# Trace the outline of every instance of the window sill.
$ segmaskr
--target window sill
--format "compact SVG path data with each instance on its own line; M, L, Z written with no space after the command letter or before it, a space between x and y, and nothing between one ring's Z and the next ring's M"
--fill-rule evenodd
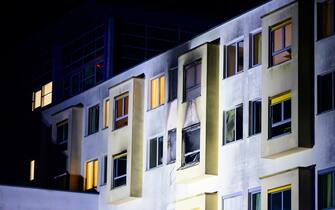
M290 59L274 65L269 66L268 69L270 71L272 71L276 69L282 67L280 66L288 65L292 63L293 58L292 55Z
M257 67L261 67L263 65L261 64L257 64L249 67L249 71L257 68Z
M332 112L335 111L334 107L333 109L332 107L331 109L320 112L316 114L317 116L322 115L326 113Z
M96 132L88 134L84 136L85 138L89 136L91 136L98 133L100 131L96 131Z
M159 108L165 105L165 103L162 104L154 108L148 109L147 108L147 112L158 109Z
M321 38L317 38L316 42L318 42L326 39L331 37L335 35L335 33L333 33L327 36L325 36Z
M175 163L176 161L175 160L173 161L167 162L166 165L176 164Z
M112 132L122 130L124 128L128 127L128 124L123 126L112 130Z
M251 134L246 138L252 138L257 136L261 134L261 132L253 134Z
M243 140L243 138L240 139L236 140L235 140L231 142L227 143L225 143L221 146L231 145L235 143L239 142Z
M162 162L162 164L155 167L146 169L146 172L154 171L155 169L159 169L163 167L164 164Z
M127 184L124 184L116 187L112 187L111 189L112 191L118 189L120 189L127 186Z
M180 167L181 168L176 169L178 170L182 170L193 167L194 166L201 164L200 163L200 161L196 162L190 163Z
M287 136L291 134L292 134L291 130L290 132L285 133L275 136L272 137L267 139L268 141L271 140L275 140L282 137Z
M226 80L230 78L234 78L235 76L240 75L245 72L244 69L240 71L235 73L235 74L228 77L223 77L223 80Z

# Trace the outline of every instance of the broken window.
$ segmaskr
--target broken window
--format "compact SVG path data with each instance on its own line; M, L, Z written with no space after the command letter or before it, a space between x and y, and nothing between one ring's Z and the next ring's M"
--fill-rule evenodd
M226 63L225 74L225 78L232 76L242 71L243 71L243 47L244 41L242 40L235 43L226 46Z
M167 164L175 162L176 158L176 129L175 129L168 131L168 135L167 148Z
M258 65L261 64L262 56L262 36L261 32L253 34L251 36L252 47L251 48L251 63L250 67L253 67Z
M334 34L335 25L334 14L334 0L325 0L317 3L317 25L317 36L318 40L329 36L333 34Z
M318 204L319 208L317 209L334 209L335 207L335 174L333 170L332 172L330 172L319 174L318 179Z
M98 184L98 159L86 162L85 167L85 190L96 189Z
M117 129L128 125L128 108L129 100L128 93L126 93L119 96L115 97L115 104L114 125L114 129Z
M201 60L198 60L194 62L185 66L184 67L184 94L183 99L184 101L188 101L196 98L201 95Z
M318 81L317 79L318 85L318 113L321 113L335 108L335 72L331 72L323 75L318 75Z
M291 54L292 34L292 27L291 20L290 20L281 24L271 27L271 34L270 32L271 40L271 65L276 65L284 62L291 59Z
M99 130L99 104L98 104L94 106L89 108L88 113L88 135L95 133Z
M169 70L169 101L172 101L177 98L178 81L178 68L176 67Z
M289 185L287 186L281 187L269 190L268 191L268 209L271 210L291 210L291 186Z
M243 105L240 105L236 107L237 108L225 112L225 127L224 144L226 144L243 138Z
M150 150L149 157L149 169L156 167L160 165L162 165L163 161L163 137L160 137L156 138L150 139L149 144L149 152Z
M249 104L249 136L260 133L261 131L261 100L256 100L254 101L250 101Z
M291 132L291 92L289 91L274 97L270 98L270 109L269 111L270 117L269 121L270 125L269 134L269 138L283 134Z
M199 162L200 160L200 124L196 124L194 125L193 125L183 129L183 157L182 166L183 166Z
M150 95L150 109L153 109L159 106L164 104L165 97L164 95L165 89L164 91L165 81L165 76L161 76L151 80L150 83L151 90Z
M113 173L112 188L115 188L126 184L127 174L127 154L128 153L124 152L120 154L118 154L113 156Z

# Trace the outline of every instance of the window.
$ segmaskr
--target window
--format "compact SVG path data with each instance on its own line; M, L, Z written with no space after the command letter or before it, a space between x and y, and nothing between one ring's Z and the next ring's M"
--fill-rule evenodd
M41 106L41 90L39 90L32 93L32 111L37 108Z
M260 31L259 33L251 34L251 45L252 43L251 52L251 58L250 67L253 67L258 65L261 64L262 56L262 35Z
M149 169L154 168L160 165L162 165L163 157L163 137L160 137L156 138L150 139L149 144Z
M249 101L249 136L260 133L261 131L261 100L257 100L253 101Z
M52 82L50 82L42 86L42 93L41 97L42 107L46 106L52 103Z
M178 68L176 67L169 70L169 101L172 101L177 98L178 82Z
M318 113L321 113L325 111L331 110L335 108L335 72L333 72L323 75L318 75Z
M57 126L57 144L61 145L62 144L66 144L68 139L68 120L64 120L64 121L57 123L56 128Z
M183 129L183 157L182 166L194 164L192 163L198 163L200 160L200 124L196 124L194 125L193 125Z
M98 180L98 159L86 162L85 169L85 182L84 189L86 190L90 190L94 188L97 188Z
M240 195L236 195L238 196L234 195L236 196L225 198L223 200L223 210L241 210L243 209L243 205L242 196Z
M225 112L225 121L224 144L230 143L232 142L243 138L243 105L239 105L234 109Z
M249 210L261 210L261 192L259 191L255 192L250 192L249 195Z
M331 172L323 173L318 175L318 208L319 210L328 209L334 209L335 207L335 172L333 171Z
M188 101L196 98L201 95L201 60L198 60L190 64L184 66L184 76L183 80L184 88L183 97L183 101Z
M268 191L268 210L291 210L291 185L286 185L288 186L285 186L269 190Z
M113 156L113 177L112 188L115 188L126 184L127 172L127 152L123 153Z
M269 134L269 138L277 136L283 134L291 132L291 92L289 91L271 98L270 99L269 121L270 125Z
M35 160L31 160L30 163L30 172L29 175L30 173L29 180L31 181L35 180Z
M99 128L99 105L95 105L95 106L89 108L88 112L88 135L92 134L97 132Z
M101 181L101 185L105 185L107 182L107 171L108 161L108 157L106 154L103 158L103 167L101 167L101 174L103 175Z
M128 125L128 108L129 100L128 93L125 93L115 98L115 116L114 129L117 129Z
M227 46L226 47L226 60L225 65L226 63L225 74L225 78L232 76L242 71L243 71L243 47L244 41L242 40Z
M168 135L167 148L167 164L175 162L176 158L176 129L175 129L168 131Z
M291 59L291 54L292 34L292 25L290 20L281 24L271 27L271 34L270 32L271 40L271 57L270 61L271 65L276 65L284 62Z
M335 25L334 16L334 0L325 0L317 3L317 25L318 23L317 29L318 31L317 32L318 40L329 36L333 34L334 34Z
M159 106L164 104L164 98L165 100L164 92L165 76L161 76L151 80L150 83L151 90L150 95L150 109L153 109Z
M95 80L96 80L95 82L96 84L104 80L104 65L103 61L99 63L96 63L95 66Z
M108 128L109 126L109 118L110 114L109 116L110 105L110 101L111 100L107 99L104 101L104 105L103 120L103 126L104 128Z

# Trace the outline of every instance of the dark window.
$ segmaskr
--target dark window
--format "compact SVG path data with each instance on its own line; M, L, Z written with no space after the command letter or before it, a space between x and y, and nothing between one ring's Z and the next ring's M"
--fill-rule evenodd
M318 113L322 113L322 112L334 109L335 105L335 74L334 72L323 75L319 75L318 78Z
M251 49L251 63L250 67L253 67L257 65L261 64L262 56L262 34L260 33L255 33L257 34L252 34L251 39L252 46Z
M200 160L200 124L196 124L191 126L184 129L183 130L183 157L182 166L183 166L199 162Z
M334 183L335 177L335 172L333 171L334 172L323 173L325 174L320 174L318 177L318 208L319 210L328 209L334 209L335 207L335 181Z
M226 59L225 78L232 76L238 73L239 72L243 71L243 47L244 41L242 40L230 45L226 46Z
M115 104L114 125L114 129L117 129L128 125L128 103L129 105L128 93L125 93L115 98Z
M176 158L176 129L174 129L169 131L168 132L167 150L167 163L171 163L175 162Z
M95 105L95 106L89 108L88 113L89 113L88 118L88 135L98 132L99 128L99 105Z
M271 57L270 61L271 65L276 65L284 62L291 59L291 54L292 34L292 26L291 21L287 21L287 22L281 24L273 27L271 29L271 34L270 32L271 38Z
M95 64L95 79L96 84L99 83L104 80L104 63L102 62Z
M249 193L249 210L261 210L261 193L259 192L251 192L253 193Z
M196 98L197 97L201 95L201 61L199 60L188 65L184 66L184 101L188 101Z
M270 102L269 119L270 128L269 131L269 138L270 138L283 134L292 132L291 131L291 92L287 92L287 93L282 94L275 97L271 98Z
M318 39L321 39L329 36L333 34L334 34L335 25L334 16L334 1L332 0L324 0L326 1L321 1L317 3L317 21L318 27L317 25L318 32L317 30Z
M107 182L107 171L108 157L106 154L103 159L103 163L102 172L103 175L102 179L102 183L100 184L105 185Z
M154 138L149 141L149 152L150 150L149 159L149 169L156 167L160 165L162 165L163 161L163 137L157 137L159 138Z
M236 108L225 112L225 121L224 126L225 129L224 134L224 144L226 144L243 138L243 105L240 105Z
M112 184L113 183L112 187L115 188L126 184L127 172L127 153L122 153L124 154L115 155L113 158L113 180Z
M271 210L291 210L291 190L289 187L289 189L268 193L268 209Z
M176 67L177 68L170 69L169 72L169 101L172 101L177 98L178 82L178 68Z
M249 136L260 133L261 131L261 100L256 100L254 101L250 101L249 104Z
M68 138L68 120L65 120L61 122L56 124L57 128L57 144L67 144Z

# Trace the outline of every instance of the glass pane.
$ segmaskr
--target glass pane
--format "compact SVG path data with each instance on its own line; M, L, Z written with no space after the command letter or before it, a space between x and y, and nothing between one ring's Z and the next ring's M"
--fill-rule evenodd
M196 84L194 85L200 85L201 83L201 63L197 63L195 67L196 69Z
M116 121L115 122L115 129L117 129L125 126L128 125L128 117L126 117Z
M279 103L271 106L272 114L272 123L276 123L282 121L282 103Z
M272 64L274 65L279 64L286 61L291 59L291 51L290 49L285 51L284 51L278 54L273 56L272 59Z
M159 103L160 105L164 104L165 94L164 96L165 82L165 77L163 76L161 77L160 78L160 83L159 81L160 89L160 99Z
M158 105L158 97L159 91L158 93L159 89L158 84L159 83L158 79L153 79L155 80L151 80L151 107L152 109L157 107Z
M169 131L168 136L167 149L168 147L167 161L168 163L176 160L176 132L174 129L173 131Z
M227 143L231 142L235 140L235 109L226 112L226 132L225 137L226 143Z
M34 96L35 102L35 107L33 108L37 108L41 106L41 90L40 90L36 92L35 93L35 98Z
M98 183L98 160L95 160L94 162L94 166L93 171L94 169L93 177L94 175L93 186L96 187L97 187Z
M91 161L87 163L86 166L86 190L93 188L93 161Z
M49 94L42 97L42 105L43 107L48 105L52 103L52 93L49 93Z
M227 67L226 72L227 70L227 77L234 75L235 75L236 63L236 44L231 45L227 46L227 56L226 54L227 58Z
M275 30L272 32L273 38L272 36L273 40L272 40L273 42L273 52L280 50L284 47L283 46L282 28L279 28Z
M163 137L159 137L161 138L158 138L158 165L161 165L163 162Z
M321 76L318 76L318 89L319 87L318 94L318 113L332 109L332 74L330 73L325 75Z
M42 88L43 95L45 95L52 92L52 82L48 82L50 83L45 84Z
M118 172L117 176L121 176L126 174L127 172L127 156L123 156L123 157L118 158Z
M261 202L260 204L261 198L260 193L255 193L253 194L252 195L252 209L250 210L261 210Z
M108 100L105 101L104 112L104 126L105 128L109 127L109 117L110 101Z
M157 163L157 139L155 138L156 139L151 139L150 142L150 148L149 167L150 168L156 167Z
M270 208L268 209L275 210L282 210L282 192L277 192L279 193L275 193L269 194L269 204Z
M185 80L186 84L185 85L186 89L193 88L191 87L195 86L195 68L194 66L192 67L187 69L186 72L186 82Z
M291 210L291 190L287 190L283 192L283 210Z
M122 98L120 98L116 100L115 104L116 108L115 106L116 114L115 113L116 117L117 118L121 117L123 116L122 107L123 109L122 104Z
M290 47L292 43L292 24L290 23L286 25L285 26L285 47Z
M334 23L333 14L333 2L332 0L328 0L320 3L318 3L318 38L320 39L328 36L332 34L333 32L333 28L332 28Z
M177 99L177 90L178 78L177 80L178 76L178 69L174 69L169 71L169 101L171 101L175 99L176 97Z
M255 133L260 133L261 131L261 101L256 101L255 104Z
M291 117L291 100L287 100L283 102L284 104L284 120L292 118Z
M259 33L253 36L253 65L256 65L261 64L261 36L262 38L261 33Z
M243 43L245 42L241 41L239 42L238 43L238 66L237 70L238 72L243 70L243 56L244 58L243 53Z
M236 140L242 139L243 137L243 106L239 106L241 107L236 108Z
M125 96L123 100L124 100L124 115L127 115L128 113L128 103L129 105L128 101L129 103L129 99L128 95L126 96Z
M334 204L332 204L332 198L334 195L334 193L332 188L333 184L334 181L332 177L332 173L330 173L323 175L319 175L318 188L319 196L318 194L319 202L319 209L324 209L333 207Z
M191 152L195 151L200 149L200 129L195 129L197 130L187 131L184 134L185 150L185 154Z

